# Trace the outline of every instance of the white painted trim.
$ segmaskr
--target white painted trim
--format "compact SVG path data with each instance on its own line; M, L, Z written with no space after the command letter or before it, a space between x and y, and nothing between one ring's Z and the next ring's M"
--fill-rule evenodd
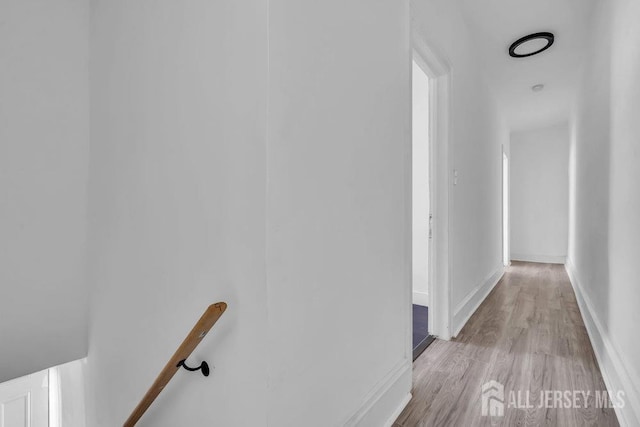
M412 394L408 393L398 407L392 414L384 425L384 427L392 427L395 422L400 415L406 407L412 398Z
M511 259L511 249L510 245L511 231L510 216L511 212L510 207L510 162L509 158L510 154L506 151L504 143L502 146L501 169L501 188L502 196L501 200L502 206L501 212L502 216L502 250L503 264L505 267L510 265Z
M412 376L412 361L404 359L400 362L368 393L359 409L350 417L344 425L346 427L363 427L382 426L397 410L404 403L407 398L407 389L410 389Z
M408 45L406 71L405 100L408 112L405 119L406 127L405 131L407 135L405 142L401 148L404 156L404 192L403 196L404 216L403 232L405 237L403 248L404 272L402 294L403 298L404 340L404 360L412 360L412 303L413 281L413 193L412 185L413 179L412 161L413 162L412 118L413 114L412 103L412 73L413 65L412 60L413 52ZM410 392L410 388L404 392Z
M413 297L412 299L414 304L428 307L429 305L429 301L428 294L427 292L413 291Z
M546 255L524 254L519 254L511 253L511 261L522 261L538 263L564 264L565 264L567 258L566 255Z
M430 77L435 78L450 74L451 70L451 67L449 63L443 59L443 56L438 53L427 44L421 34L415 29L416 25L412 23L411 34L411 40L413 49L418 55L419 60L417 62Z
M595 311L588 295L583 289L578 278L577 272L572 261L568 258L565 267L576 296L579 308L591 342L606 387L610 394L622 390L625 394L625 408L614 408L621 426L640 426L640 394L635 385L640 383L640 378L632 378L631 373L625 367L624 359L619 351L610 339L607 330L603 326Z
M452 277L451 268L452 251L449 236L450 232L451 192L452 185L450 175L452 154L450 147L451 124L452 80L452 67L438 54L427 45L412 23L411 38L414 59L430 78L431 117L430 184L430 191L433 235L430 250L430 274L428 291L429 323L432 334L444 340L450 339L452 319L450 278Z
M62 395L61 390L59 366L48 369L49 386L48 391L48 406L49 422L48 427L62 427L62 404L61 399Z
M504 267L500 265L495 272L472 290L456 307L454 311L454 321L455 331L454 336L457 336L469 319L501 279L504 273Z

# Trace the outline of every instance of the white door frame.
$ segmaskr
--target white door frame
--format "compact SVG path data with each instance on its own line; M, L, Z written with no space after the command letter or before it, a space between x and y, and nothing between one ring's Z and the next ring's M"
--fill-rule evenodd
M510 173L509 157L503 144L502 151L502 226L503 248L503 265L506 267L511 264L510 235L510 183L509 179Z
M429 77L430 117L430 206L432 217L432 238L429 252L430 256L428 297L429 301L429 325L431 334L445 340L451 339L451 297L450 293L451 267L451 246L449 237L450 219L450 190L452 184L450 170L451 160L449 139L451 134L450 116L451 94L451 67L429 48L418 33L412 30L411 39L413 58Z

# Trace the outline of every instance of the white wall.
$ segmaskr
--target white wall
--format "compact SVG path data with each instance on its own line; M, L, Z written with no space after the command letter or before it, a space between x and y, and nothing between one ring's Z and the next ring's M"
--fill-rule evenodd
M429 78L414 60L412 68L412 268L413 304L428 306L429 262L429 216L430 212L429 177L429 163L430 159L429 146Z
M269 426L339 426L347 422L369 426L381 425L409 392L411 380L408 334L404 334L410 314L410 135L410 76L409 15L408 2L270 0L269 12L269 51L270 79L267 166L267 267L269 343ZM375 420L367 419L364 410L372 395L384 409ZM395 381L401 384L400 390L393 388Z
M215 367L209 378L180 371L139 424L159 426L222 424L226 426L337 426L345 423L381 426L407 396L412 383L408 321L410 317L410 57L407 2L308 2L277 0L239 2L232 0L197 2L97 0L92 3L91 134L89 273L93 291L90 335L88 425L111 426L123 422L208 303L225 299L230 308L192 356L194 364L205 358Z
M453 184L453 169L458 170L457 185L451 185L450 213L451 279L451 305L453 309L452 333L455 335L502 274L502 260L501 197L502 145L508 145L508 131L498 114L497 107L484 78L475 51L471 34L467 32L459 3L443 0L429 0L412 2L412 20L418 32L426 43L452 67L451 151L452 163L450 180Z
M265 150L267 63L267 13L265 1L159 1L97 0L92 2L91 133L89 272L92 288L89 359L88 425L95 426L121 425L209 303L227 301L229 309L191 357L194 365L205 359L212 365L211 377L180 371L139 424L152 426L202 425L249 426L266 425L267 305L265 278Z
M511 259L523 261L560 263L564 264L567 255L568 235L569 182L569 126L565 123L546 128L512 133L510 143L511 151L510 190L511 200Z
M0 282L3 286L0 301L0 382L85 356L87 349L87 290L84 278L88 150L88 2L84 0L63 0L54 2L41 0L3 0L0 4L0 188Z
M571 147L570 233L568 267L605 381L614 390L623 389L627 396L627 403L624 409L617 411L622 425L640 425L640 366L640 343L637 338L637 326L640 322L640 313L637 308L640 297L639 279L640 275L640 192L638 188L640 177L638 141L640 137L640 83L637 77L640 73L640 29L636 22L640 12L640 3L629 0L613 0L609 2L599 2L593 16L591 49L588 53L572 126Z

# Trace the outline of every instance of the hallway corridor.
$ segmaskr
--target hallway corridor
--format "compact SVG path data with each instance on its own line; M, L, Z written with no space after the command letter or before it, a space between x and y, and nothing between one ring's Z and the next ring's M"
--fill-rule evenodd
M617 426L618 422L613 409L595 409L595 396L606 389L568 277L563 265L514 262L494 289L472 317L458 336L450 342L437 340L414 362L412 399L395 423L394 427L435 426L521 425L532 426ZM541 394L544 390L583 391L588 394L586 408L538 408ZM481 416L481 386L492 379L504 385L505 404L503 417ZM517 399L526 402L525 393L530 392L529 409L509 408L509 391L514 391Z

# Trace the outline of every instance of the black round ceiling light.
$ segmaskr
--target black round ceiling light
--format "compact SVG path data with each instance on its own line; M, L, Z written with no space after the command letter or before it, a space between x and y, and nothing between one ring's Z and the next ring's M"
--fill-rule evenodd
M554 44L554 35L549 32L539 32L525 36L515 41L509 48L509 56L516 58L522 58L532 56L540 53L546 50Z

